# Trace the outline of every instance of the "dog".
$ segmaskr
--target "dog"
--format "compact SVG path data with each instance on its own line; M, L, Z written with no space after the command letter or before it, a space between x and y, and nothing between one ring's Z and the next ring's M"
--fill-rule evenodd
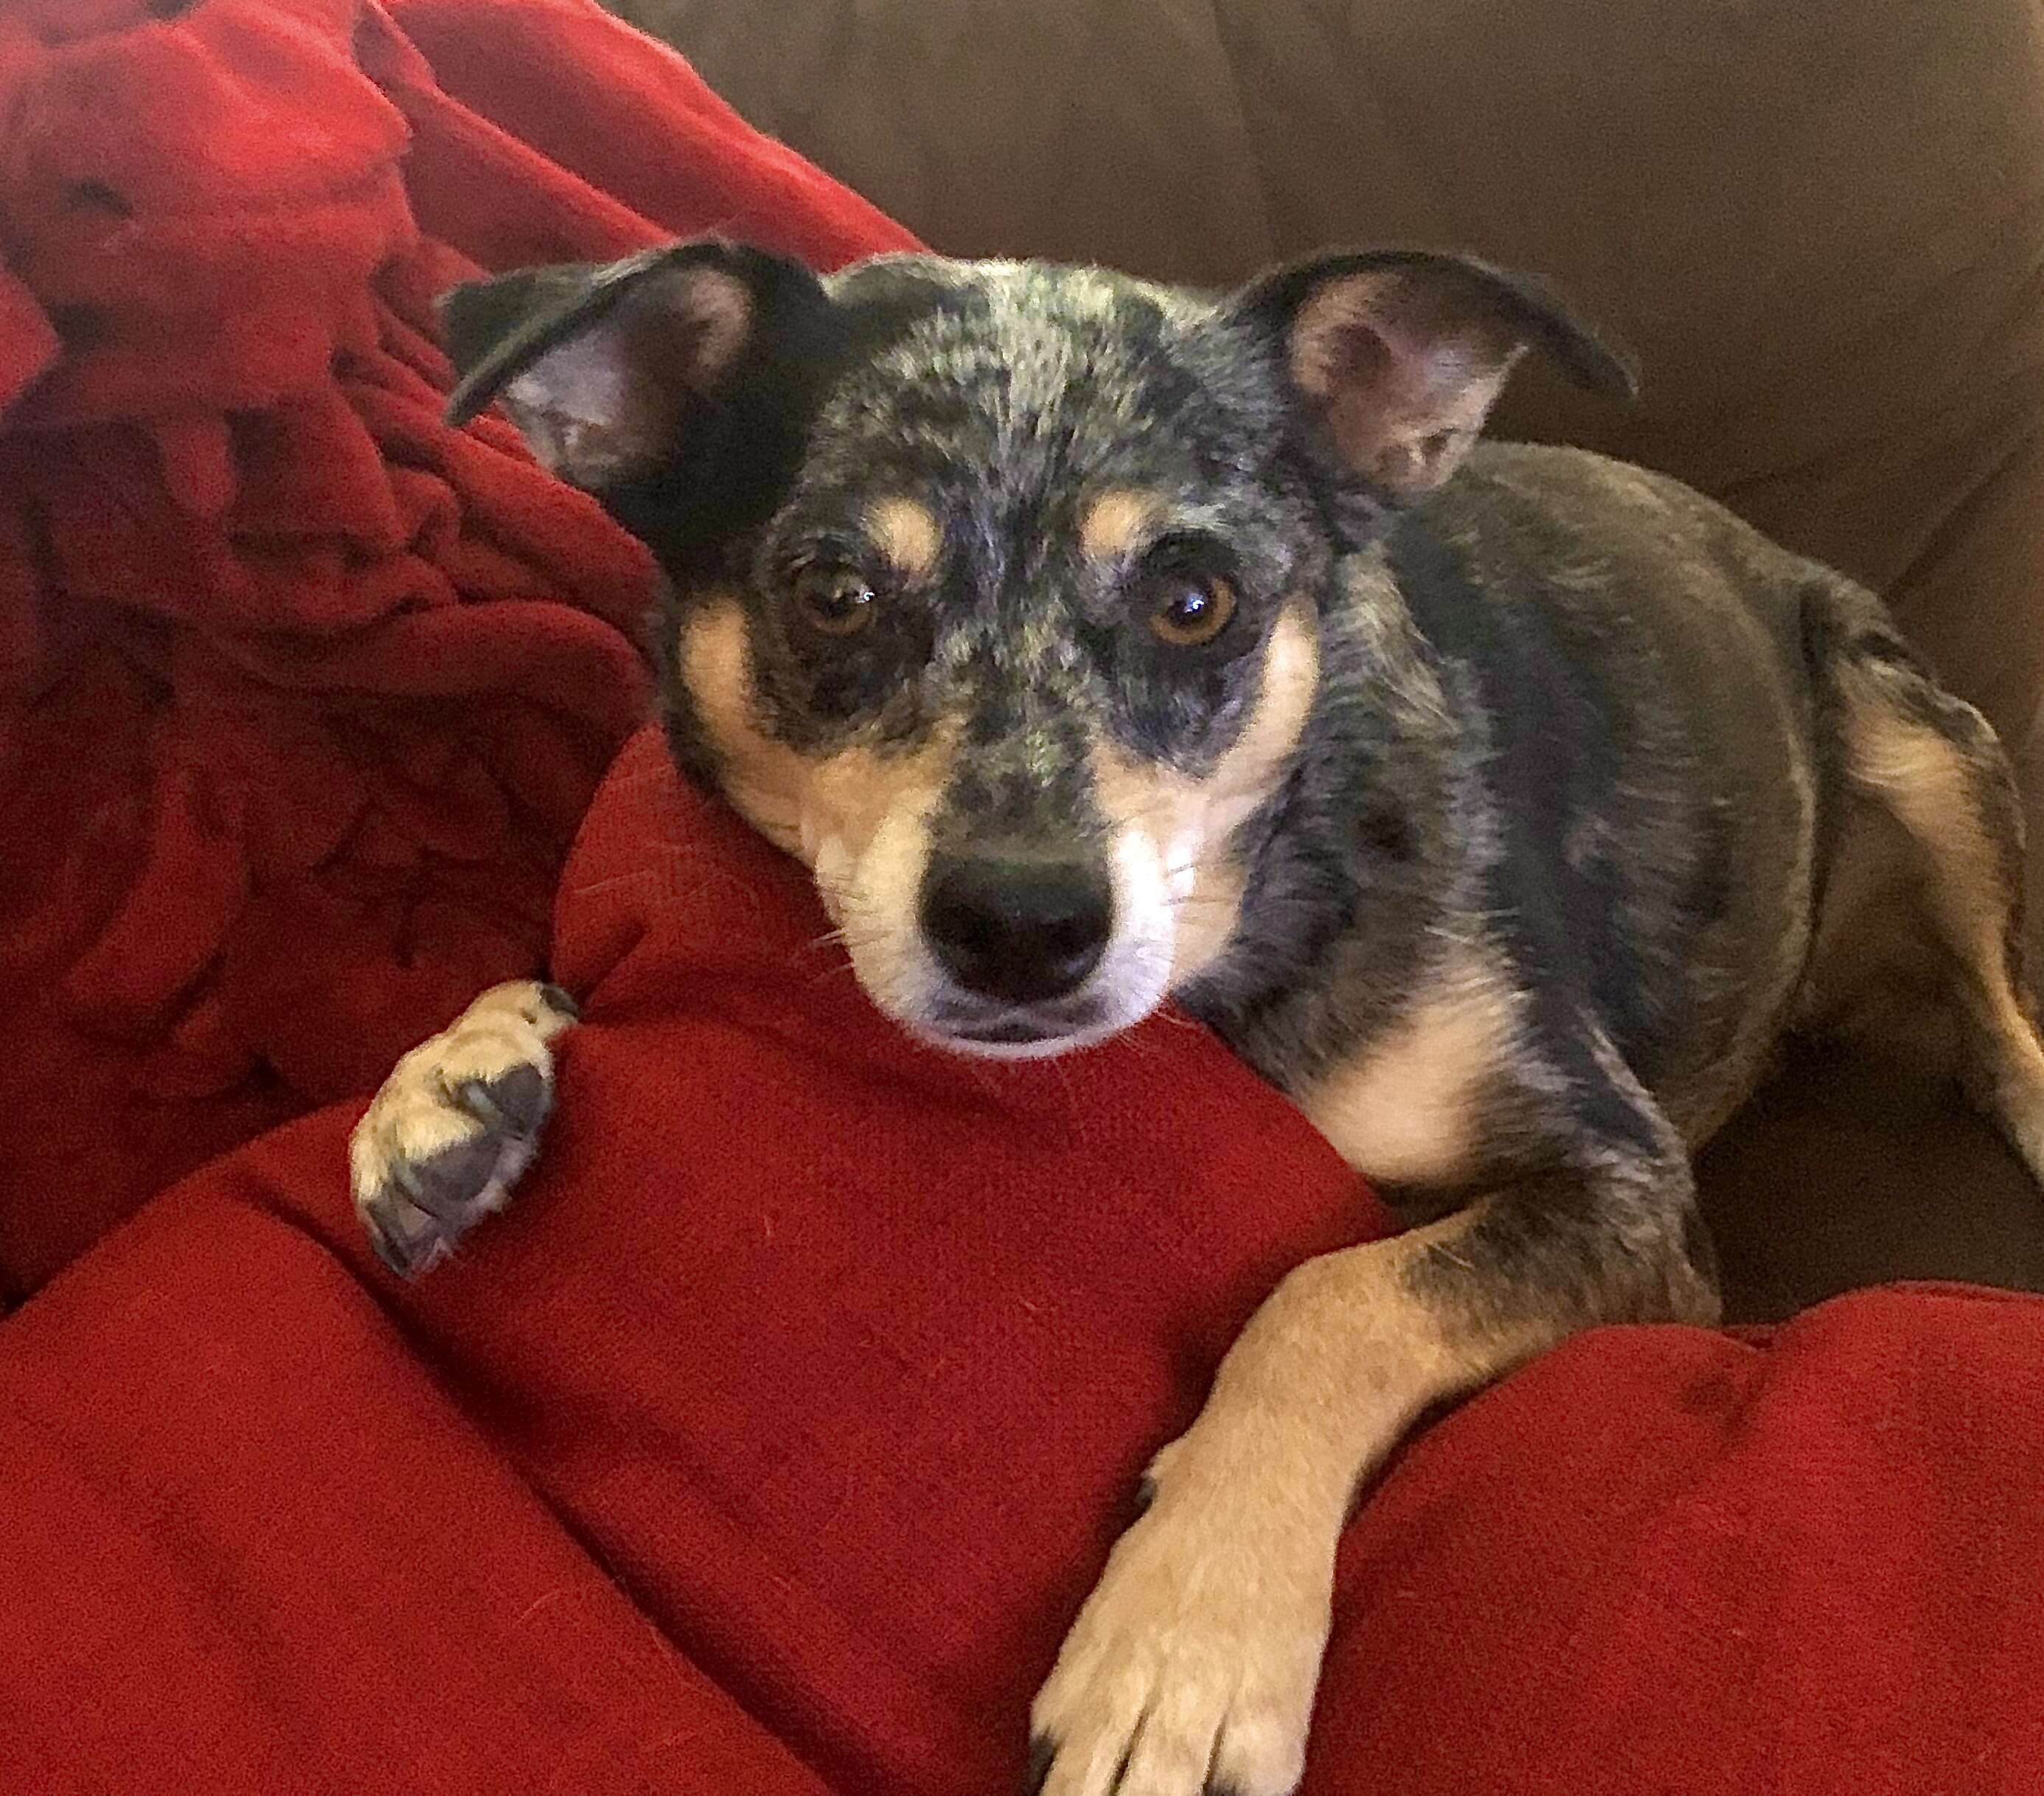
M499 401L540 457L651 545L670 584L655 630L663 724L676 761L808 867L871 1001L916 1037L969 1055L1046 1056L1104 1040L1174 999L1294 1102L1358 1171L1424 1219L1400 1236L1313 1259L1285 1277L1226 1356L1197 1421L1153 1462L1141 1517L1120 1539L1034 1705L1032 1787L1047 1796L1281 1796L1300 1779L1341 1526L1359 1484L1417 1418L1590 1324L1717 1318L1719 1299L1689 1157L1750 1091L1788 1031L1874 1033L1928 1013L1954 1041L1964 1088L2044 1177L2044 1063L2022 968L2020 821L2009 767L1981 715L1939 688L1870 592L1778 547L1677 481L1578 450L1479 440L1513 364L1530 352L1594 392L1630 397L1633 367L1542 283L1460 255L1401 248L1324 256L1215 296L1081 268L887 256L825 278L758 249L705 240L594 266L528 270L456 291L445 310L459 421ZM353 1189L379 1252L401 1273L420 1270L505 1198L544 1121L567 994L531 983L500 988L399 1065L353 1139Z

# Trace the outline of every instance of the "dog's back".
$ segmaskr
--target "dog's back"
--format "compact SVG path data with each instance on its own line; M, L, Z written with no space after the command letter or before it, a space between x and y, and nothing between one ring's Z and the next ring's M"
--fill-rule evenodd
M1721 1122L1758 1073L1804 965L1821 831L1818 679L1808 656L1807 606L1838 577L1788 553L1681 483L1577 449L1487 443L1389 538L1385 552L1416 623L1439 653L1469 667L1491 732L1490 763L1504 843L1492 902L1522 935L1522 952L1589 998L1625 1057L1693 1140Z

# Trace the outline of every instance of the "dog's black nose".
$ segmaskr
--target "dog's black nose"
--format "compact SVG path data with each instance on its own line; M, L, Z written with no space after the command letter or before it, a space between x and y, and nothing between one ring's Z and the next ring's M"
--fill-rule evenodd
M1085 863L978 854L937 859L926 876L922 905L924 932L941 963L959 985L978 994L1016 1003L1041 1002L1065 995L1077 989L1099 963L1108 940L1112 902L1105 869Z

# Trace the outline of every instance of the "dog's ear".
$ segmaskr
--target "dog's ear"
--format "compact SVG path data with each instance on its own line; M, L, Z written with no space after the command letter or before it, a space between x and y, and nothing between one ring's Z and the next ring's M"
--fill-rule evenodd
M734 379L759 341L800 315L815 316L830 305L814 275L801 264L747 247L707 240L655 249L609 264L568 264L520 271L455 288L440 305L444 340L460 380L448 402L448 420L459 425L498 400L544 464L574 484L600 491L652 471L674 456L692 410Z
M1618 398L1634 398L1638 380L1631 360L1573 317L1555 293L1536 278L1502 271L1472 258L1421 249L1389 249L1326 256L1265 275L1236 297L1237 315L1274 341L1320 446L1353 472L1397 497L1416 496L1445 482L1467 454L1517 360L1531 347L1548 353L1578 385Z

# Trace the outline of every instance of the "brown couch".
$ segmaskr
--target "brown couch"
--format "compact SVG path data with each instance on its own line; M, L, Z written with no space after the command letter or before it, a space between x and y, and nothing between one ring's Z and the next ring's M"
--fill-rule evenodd
M1884 590L1950 683L1988 711L2021 765L2034 835L2044 829L2044 19L2034 0L1224 0L1195 7L1167 0L785 0L767 12L725 0L616 0L616 10L675 43L747 117L817 160L946 252L1098 260L1158 276L1216 284L1331 243L1400 239L1452 244L1546 271L1639 352L1648 375L1644 404L1622 415L1529 376L1507 402L1504 433L1566 437L1680 474L1794 546L1836 563ZM1827 1293L1887 1276L1938 1275L2044 1289L2044 1207L1989 1132L1903 1069L1816 1053L1801 1056L1707 1156L1706 1180L1736 1313L1777 1316Z

